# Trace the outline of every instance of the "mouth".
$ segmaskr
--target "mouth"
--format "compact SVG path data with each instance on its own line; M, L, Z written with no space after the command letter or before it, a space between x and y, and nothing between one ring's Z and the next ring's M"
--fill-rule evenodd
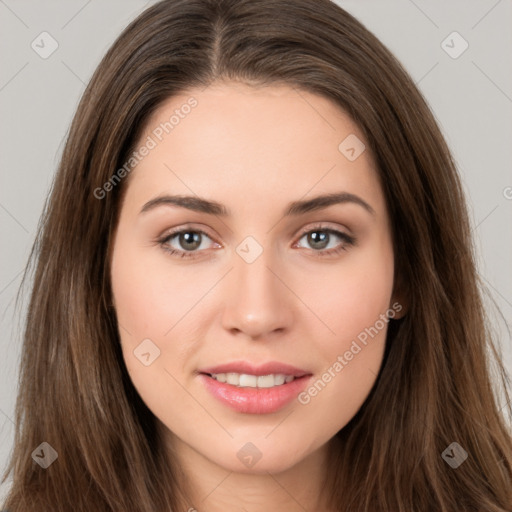
M276 412L291 402L303 391L312 376L312 373L289 365L274 362L259 366L255 366L246 362L237 362L200 370L199 376L206 388L215 398L228 407L238 412L250 414L263 414Z

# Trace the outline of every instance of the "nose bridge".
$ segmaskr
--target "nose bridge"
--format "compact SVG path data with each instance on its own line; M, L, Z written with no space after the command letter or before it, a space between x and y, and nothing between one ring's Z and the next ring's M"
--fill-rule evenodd
M276 329L284 328L290 320L289 301L286 295L287 289L276 275L280 267L276 253L267 243L264 245L250 235L239 244L233 257L234 268L229 281L225 309L224 320L226 328L244 331L251 336L263 336Z

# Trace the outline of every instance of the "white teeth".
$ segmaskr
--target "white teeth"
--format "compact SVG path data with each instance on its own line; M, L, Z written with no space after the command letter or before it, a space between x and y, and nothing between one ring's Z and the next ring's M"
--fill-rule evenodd
M229 384L239 386L239 379L240 375L236 373L227 373L226 376L226 382Z
M257 387L258 377L253 375L243 374L242 373L239 377L239 386L244 387Z
M218 374L212 374L211 377L222 383L226 383L240 387L265 388L269 388L282 385L292 381L296 378L290 375L286 376L283 374L274 374L262 376L257 376L248 374L228 373L220 373Z
M273 386L282 384L285 381L281 382L280 382L278 378L280 376L269 375L265 375L267 376L259 376L257 379L257 387L262 388L268 388L273 387Z

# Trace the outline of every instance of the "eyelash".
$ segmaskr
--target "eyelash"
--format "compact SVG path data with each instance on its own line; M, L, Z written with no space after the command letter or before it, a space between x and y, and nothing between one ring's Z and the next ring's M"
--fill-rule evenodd
M354 237L340 231L330 228L326 228L321 225L317 225L301 233L298 240L313 232L321 232L336 235L344 241L339 246L333 249L325 250L318 250L310 249L316 257L325 257L334 256L348 250L348 247L356 245L357 239ZM196 254L202 251L183 251L170 248L167 243L177 235L184 233L194 233L204 235L211 239L211 238L205 231L198 229L186 228L171 232L157 241L164 251L173 256L184 258L196 257Z

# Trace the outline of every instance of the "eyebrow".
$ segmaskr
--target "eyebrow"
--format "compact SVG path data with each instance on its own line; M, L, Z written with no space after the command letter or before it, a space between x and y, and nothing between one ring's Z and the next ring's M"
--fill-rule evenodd
M226 207L220 203L195 196L175 195L161 195L145 203L141 210L141 214L149 211L161 206L166 206L171 205L181 207L192 211L225 217L232 215ZM375 215L375 210L364 200L360 197L354 194L346 192L339 192L337 193L325 194L306 200L300 200L289 203L284 213L284 216L296 216L310 212L320 210L336 204L342 204L351 203L356 204L364 208L370 215Z

